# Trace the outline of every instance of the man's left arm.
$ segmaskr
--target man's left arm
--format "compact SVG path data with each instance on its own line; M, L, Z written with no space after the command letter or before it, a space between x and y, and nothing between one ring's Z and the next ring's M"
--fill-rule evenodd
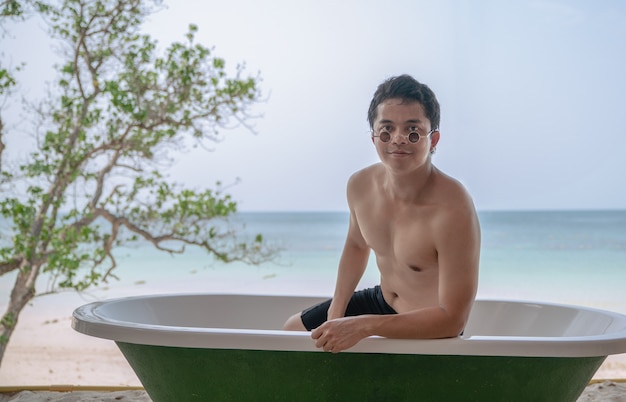
M435 235L435 239L438 252L439 274L439 308L445 310L447 317L444 324L438 329L442 332L437 334L437 327L433 328L435 332L433 338L458 336L464 328L470 313L477 292L480 251L480 229L478 219L472 206L465 211L461 210L444 217Z

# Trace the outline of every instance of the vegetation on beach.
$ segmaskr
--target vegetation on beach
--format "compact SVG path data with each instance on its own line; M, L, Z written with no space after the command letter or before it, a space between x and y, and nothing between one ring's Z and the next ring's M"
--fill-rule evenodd
M236 204L218 183L213 189L189 189L167 178L163 171L174 160L172 154L189 146L203 146L218 139L220 130L233 123L248 126L251 106L260 101L259 76L246 76L243 66L228 74L224 60L213 55L213 50L195 42L196 26L191 25L183 42L170 44L163 52L157 51L156 41L141 32L141 24L157 4L142 0L66 0L53 2L0 0L1 22L39 15L48 23L51 38L59 45L61 62L56 68L58 77L45 98L27 109L36 146L26 160L7 160L9 132L0 115L0 215L3 225L0 235L0 275L14 273L16 277L6 310L0 320L0 363L23 308L38 294L65 289L83 290L115 277L116 260L112 250L126 242L145 241L166 253L183 253L188 246L200 247L219 260L226 262L239 261L257 264L273 258L276 251L264 242L261 235L248 239L224 222L236 211ZM17 93L16 69L0 64L0 96L5 99ZM49 275L51 286L43 292L34 288L40 274Z

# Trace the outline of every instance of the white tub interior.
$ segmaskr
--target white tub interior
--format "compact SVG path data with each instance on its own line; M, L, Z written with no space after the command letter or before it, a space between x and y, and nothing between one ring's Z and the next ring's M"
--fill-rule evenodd
M280 330L286 319L295 313L314 304L327 299L318 297L275 297L248 295L174 295L172 296L143 298L123 299L103 304L97 309L98 315L120 321L132 322L140 324L157 325L180 327L249 329L260 330Z

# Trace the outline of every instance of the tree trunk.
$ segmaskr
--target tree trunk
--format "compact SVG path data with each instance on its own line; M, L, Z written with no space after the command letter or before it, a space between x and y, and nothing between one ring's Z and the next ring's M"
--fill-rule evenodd
M11 295L8 307L0 322L0 366L2 361L11 336L17 324L19 315L25 306L34 298L35 294L34 280L37 275L33 275L36 268L31 267L27 267L19 270Z

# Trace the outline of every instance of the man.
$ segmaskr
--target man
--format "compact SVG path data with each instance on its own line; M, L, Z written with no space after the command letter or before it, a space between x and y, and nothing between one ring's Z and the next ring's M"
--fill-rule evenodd
M436 168L430 160L440 139L439 124L440 114L438 101L431 90L408 75L389 78L378 87L369 106L368 119L372 133L372 140L381 161L357 172L349 179L347 190L350 219L347 237L340 261L333 299L296 314L287 320L284 330L310 330L317 347L335 353L350 348L363 338L374 335L392 338L442 338L458 336L463 330L476 294L480 246L480 227L472 200L462 185ZM374 251L380 274L380 287L354 292L366 268L370 250Z

